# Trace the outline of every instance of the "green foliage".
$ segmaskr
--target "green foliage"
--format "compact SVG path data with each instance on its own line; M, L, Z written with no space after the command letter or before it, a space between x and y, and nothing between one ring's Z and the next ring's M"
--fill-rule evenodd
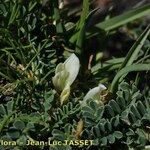
M150 112L150 78L149 74L150 66L150 44L149 37L150 29L148 25L148 19L143 17L150 13L150 4L122 13L124 14L112 16L111 7L106 16L99 14L104 19L100 19L98 24L89 27L90 22L97 13L98 9L93 8L92 2L88 0L84 0L82 6L82 11L71 17L67 14L67 5L60 10L60 4L58 0L31 0L0 0L0 149L29 150L39 149L64 150L73 150L77 149L81 150L92 149L100 150L105 149L142 149L147 148L150 142L149 136ZM75 53L80 58L80 71L70 90L70 95L67 102L61 106L60 103L60 91L56 91L52 82L52 77L54 76L56 65L69 57L71 53ZM82 102L89 89L96 87L100 83L106 84L107 90L99 94L102 99L103 105L98 104L96 99L89 99L84 107L81 107ZM62 145L41 145L27 146L27 139L35 143L39 141L47 142L50 138L51 142L58 141L93 140L93 145L76 145L72 144ZM16 142L18 145L5 145L1 144L2 141Z
M96 102L92 101L89 101L88 106L86 106L82 109L83 119L84 119L86 128L84 133L83 136L88 136L89 139L94 139L96 147L110 147L114 144L118 143L123 146L124 145L128 146L128 148L133 146L140 147L144 146L148 140L149 140L145 131L146 130L146 126L145 122L149 122L150 121L149 114L150 107L149 105L150 101L148 100L144 100L138 90L137 90L135 85L130 86L126 83L121 83L119 86L119 91L117 92L117 96L116 100L111 100L104 106L99 106Z
M56 124L53 126L58 127L61 125L65 125L67 121L68 122L70 120L72 120L75 114L76 115L79 111L79 104L75 106L72 106L74 105L70 102L68 103L61 108L59 108L55 111L57 112L54 112L54 119L56 123Z
M123 14L123 15L118 16L105 21L100 23L97 25L95 25L99 28L101 28L107 31L112 30L118 27L134 20L143 17L141 16L145 16L149 14L150 12L150 5L146 5L142 7L128 12Z

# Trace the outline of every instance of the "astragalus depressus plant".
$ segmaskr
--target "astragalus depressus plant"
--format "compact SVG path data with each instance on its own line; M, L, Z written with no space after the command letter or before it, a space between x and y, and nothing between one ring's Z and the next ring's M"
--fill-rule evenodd
M72 8L71 5L64 5L64 1L52 0L48 1L42 0L34 0L30 1L20 0L4 0L0 2L0 103L0 149L29 150L76 150L88 150L131 149L148 149L150 144L149 134L150 130L150 46L149 36L150 30L149 21L147 16L150 14L150 4L143 5L143 0L131 9L119 14L114 12L116 7L110 8L108 4L106 9L98 9L93 5L93 1L85 0L77 7ZM99 4L105 2L100 0ZM118 8L121 2L117 4ZM96 16L97 20L93 20Z

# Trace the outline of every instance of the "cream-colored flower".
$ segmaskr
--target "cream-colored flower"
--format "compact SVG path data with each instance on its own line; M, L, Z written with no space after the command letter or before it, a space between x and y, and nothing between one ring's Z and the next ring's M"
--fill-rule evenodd
M81 106L85 106L88 99L94 99L95 101L100 103L101 102L100 99L100 95L102 91L107 89L103 84L99 84L98 86L88 91L88 92L83 99L82 103L81 101Z
M52 79L53 85L54 85L56 90L59 92L61 92L60 98L61 102L62 105L63 103L63 102L67 100L70 94L70 87L76 78L78 74L80 65L78 57L74 54L73 54L63 63L59 63L56 68L55 72L55 76Z
M70 93L70 86L68 84L61 93L60 98L60 104L63 105L63 103L67 100L68 100Z

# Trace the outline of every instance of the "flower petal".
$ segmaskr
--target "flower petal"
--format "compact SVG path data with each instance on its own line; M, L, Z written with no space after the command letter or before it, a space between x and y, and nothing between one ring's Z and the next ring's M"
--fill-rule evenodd
M61 91L65 88L66 84L66 81L69 76L69 73L64 70L62 71L61 71L55 74L55 75L52 79L53 84L55 87L57 91Z
M59 63L56 67L55 72L55 74L64 70L65 68L64 64L63 63Z
M70 87L71 86L67 85L62 92L60 96L60 102L62 106L64 103L65 102L68 100L70 93Z
M64 63L66 71L69 72L69 76L67 80L67 84L71 85L74 81L76 78L78 74L80 65L78 57L74 54L72 54Z
M99 86L98 84L99 90L100 92L107 89L105 85L104 87L104 85L100 83Z
M108 89L102 84L99 84L98 86L90 90L89 91L85 96L83 99L83 102L82 100L81 105L82 107L86 105L86 101L91 98L97 97L97 95L99 95L101 91Z
M88 99L93 98L98 92L99 94L99 87L96 87L92 89L88 91L88 92L85 96L83 100L86 101Z
M76 78L78 74L80 65L79 60L75 54L73 54L63 63L59 63L56 68L55 72L55 76L52 79L53 85L54 85L56 90L58 91L56 92L61 92L60 99L61 106L67 99L68 101L68 98L70 94L70 87L72 83L73 83Z

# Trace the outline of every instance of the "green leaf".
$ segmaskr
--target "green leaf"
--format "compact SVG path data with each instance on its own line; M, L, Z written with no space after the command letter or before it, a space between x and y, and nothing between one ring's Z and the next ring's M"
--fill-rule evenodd
M146 113L146 109L141 101L140 100L137 104L137 108L140 112L140 114L144 115Z
M111 132L112 130L112 126L110 122L108 120L105 125L105 128L107 128L107 131Z
M137 108L135 108L137 107L133 105L131 108L132 113L138 118L141 119L141 116Z
M93 114L94 114L95 110L94 112L94 109L93 109L88 106L86 106L82 108L83 112L87 112Z
M134 131L132 129L128 129L130 130L126 133L127 136L131 136L135 135Z
M118 131L116 131L112 134L116 137L114 138L121 139L123 136L122 132Z
M119 115L116 116L112 118L111 118L110 122L112 125L112 126L116 128L119 124L120 123L119 119Z
M89 112L85 111L87 112L83 112L83 116L86 118L91 118L92 119L93 118L93 114L90 112Z
M83 0L83 4L82 9L81 17L77 25L77 30L80 29L81 29L81 28L84 24L87 17L89 13L89 0Z
M150 32L150 26L148 26L138 39L131 48L128 53L125 59L120 68L121 69L125 67L126 66L128 66L132 64L137 57L139 52L140 52L141 49L144 44L144 43L148 36Z
M101 134L100 133L99 127L98 126L94 126L96 127L93 127L93 133L95 136L96 137L100 137Z
M124 91L128 91L130 87L128 83L124 82L123 82L119 85L119 89L123 90Z
M32 2L32 0L29 4L28 10L29 12L33 10L32 9L37 5L37 2Z
M87 127L91 127L95 125L96 125L96 123L93 119L89 118L86 118L85 121L85 126Z
M117 96L117 100L116 100L120 107L120 108L124 109L126 105L126 102L124 98L119 96L118 98Z
M118 113L122 112L121 111L120 107L119 106L116 102L117 101L111 100L109 103L109 105L114 109L112 110Z
M13 125L16 129L21 130L23 130L25 127L25 123L23 121L19 120L18 120L14 122Z
M112 82L110 90L113 94L115 92L118 85L118 84L120 77L121 77L125 74L130 73L128 72L141 71L149 71L150 69L150 65L148 64L132 64L134 65L128 66L122 69L117 73Z
M34 131L35 131L35 127L33 122L28 122L26 126L29 130Z
M6 111L3 105L1 103L0 108L0 115L6 115Z
M60 12L58 8L58 1L53 1L53 5L54 9L53 7L54 11L54 18L56 22L56 29L57 33L63 33L63 26L61 22Z
M22 137L21 135L17 141L17 145L21 146L26 145L27 139L28 138L24 135L22 135Z
M85 22L89 13L89 0L83 0L83 4L82 8L84 8L82 10L80 19L77 23L75 31L75 35L74 33L70 40L71 43L73 43L77 40L78 40L76 44L77 45L81 45L84 34L85 24ZM78 49L77 50L78 52Z
M118 16L112 18L108 20L102 22L96 25L96 27L102 29L106 31L109 31L119 27L125 24L137 19L150 14L150 4L148 4L144 6L130 11Z
M8 131L7 134L10 138L15 139L19 138L20 134L20 132L15 128L11 127Z
M131 111L128 116L129 119L131 123L135 123L137 120L135 116Z
M129 90L124 91L124 97L127 101L130 101L131 100L131 95ZM133 99L132 99L133 100Z
M141 146L145 146L147 142L147 139L142 137L140 137L138 138L138 142Z
M115 136L113 134L109 134L111 135L107 135L109 136L107 137L110 144L113 144L115 141Z
M85 34L86 30L85 32L86 27L85 29L86 25L86 20L88 16L89 10L89 0L83 0L83 8L80 20L79 19L79 23L76 30L78 31L79 30L77 37L76 48L76 53L81 54L82 46L85 36Z
M44 105L45 112L46 112L51 108L51 104L54 98L54 94L53 96L52 91L48 91L50 92L46 92L44 95L44 99L45 99L43 106Z
M106 111L107 113L108 111L108 115L109 114L113 117L115 114L111 106L110 105L106 105L105 109Z
M99 127L102 132L106 132L105 128L105 124L100 123L99 126Z
M14 102L15 101L9 101L7 104L7 110L8 114L11 114L13 110Z
M104 111L104 107L103 106L99 108L98 108L96 112L96 115L98 115L100 119L101 118L102 118Z
M94 125L99 122L102 118L104 110L104 107L103 106L99 106L96 102L92 101L91 100L88 104L89 106L82 107L82 114L85 119L85 124L88 126L92 126L94 123Z
M103 146L107 145L107 137L103 137L101 140L101 145L103 145Z
M14 21L17 17L19 15L19 11L20 7L16 2L15 5L13 7L10 18L9 17L9 21L8 25L9 25L14 22Z

